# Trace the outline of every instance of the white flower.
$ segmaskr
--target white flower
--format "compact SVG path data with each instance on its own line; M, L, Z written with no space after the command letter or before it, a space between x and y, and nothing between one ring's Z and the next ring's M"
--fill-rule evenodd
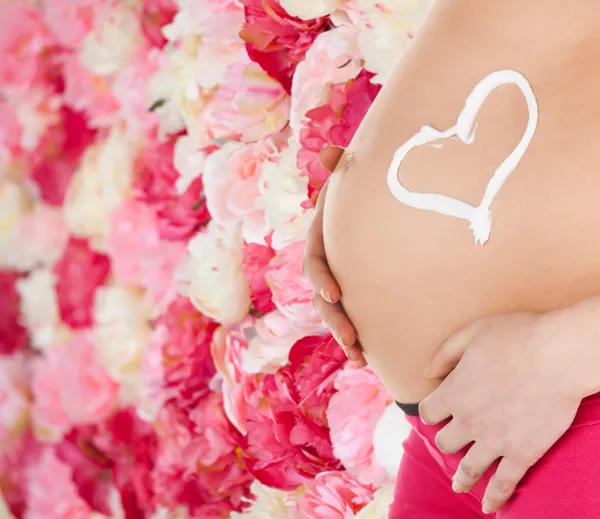
M9 268L15 268L16 260L12 259L19 245L19 240L23 238L18 234L19 225L22 219L30 210L32 203L32 198L23 185L13 181L0 179L0 267Z
M394 402L386 408L376 427L373 438L374 451L374 455L377 461L383 466L390 477L395 478L397 474L403 452L402 443L409 433L411 428L402 411Z
M369 0L356 0L357 8L362 11L359 26L359 47L365 59L365 68L377 75L371 80L376 83L383 83L390 75L403 51L414 35L420 28L424 22L435 0Z
M281 5L286 12L290 15L306 20L328 15L344 4L348 0L281 0Z
M372 502L359 511L355 517L355 519L388 519L389 507L393 501L394 495L394 485L388 485L377 490L374 494Z
M105 141L90 146L86 151L78 169L68 186L63 209L64 218L68 228L73 234L86 237L105 237L109 231L112 212L122 204L126 198L133 176L133 160L139 145L126 135L120 127L114 126Z
M55 288L56 277L49 268L37 268L30 272L28 276L17 281L17 289L20 296L21 314L22 320L30 334L33 346L38 349L44 349L58 343L64 343L68 338L70 334L69 328L61 322Z
M305 209L300 205L308 199L308 178L300 175L300 171L296 166L296 158L299 147L293 142L289 147L280 153L276 162L268 161L264 163L259 183L259 188L261 195L257 200L256 206L265 211L265 218L269 227L273 229L272 246L275 250L279 250L294 242L303 241L306 237L312 219L313 211Z
M94 307L94 326L95 342L98 349L98 359L104 366L113 379L122 384L122 400L126 403L138 403L144 394L141 373L142 359L144 350L150 335L150 311L145 302L143 292L130 288L112 285L107 287L101 287L97 290Z
M95 21L96 28L85 36L80 53L80 59L83 65L95 74L101 76L114 74L126 67L132 57L145 41L140 26L140 13L135 1L127 0L115 4L107 4L99 19Z
M255 479L250 488L251 492L257 498L253 501L246 498L242 498L244 501L253 503L250 507L242 513L234 512L230 513L230 519L288 519L289 510L293 510L293 506L286 492L266 486Z
M171 23L166 25L162 28L162 32L166 39L172 42L176 42L189 36L197 35L201 33L202 23L210 12L207 5L203 2L199 2L196 0L176 0L175 2L179 8Z
M222 227L212 220L206 230L198 233L188 244L189 254L181 268L179 274L184 283L182 291L199 310L208 316L224 324L232 324L244 318L248 312L251 304L249 287L242 270L243 252L243 242L239 226Z
M176 188L179 194L183 194L189 186L203 171L206 158L206 154L197 147L193 138L188 135L185 135L178 138L174 147L174 156L173 161L175 169L179 172L180 176L176 182Z

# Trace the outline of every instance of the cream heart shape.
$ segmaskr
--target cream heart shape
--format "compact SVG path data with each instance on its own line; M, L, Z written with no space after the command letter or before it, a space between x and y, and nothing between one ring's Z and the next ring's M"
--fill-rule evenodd
M445 131L439 131L427 125L397 149L388 170L387 183L392 195L401 202L409 206L463 219L469 221L475 238L475 243L479 243L483 246L489 238L492 220L490 207L492 202L504 183L517 166L525 153L536 130L538 118L538 104L530 84L520 73L510 70L501 70L493 73L484 78L474 89L468 97L455 125ZM529 113L529 119L522 139L496 170L487 185L483 198L478 206L473 206L461 200L440 194L409 191L401 182L399 176L399 168L403 160L413 148L429 144L439 140L457 136L465 145L474 142L475 120L481 107L489 95L497 88L508 84L514 84L520 89L526 100Z

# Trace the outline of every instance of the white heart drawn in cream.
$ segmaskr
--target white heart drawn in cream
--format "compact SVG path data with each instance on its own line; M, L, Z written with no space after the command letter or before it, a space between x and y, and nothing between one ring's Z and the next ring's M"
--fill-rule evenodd
M532 139L537 126L538 116L538 104L530 84L520 73L510 70L496 71L487 76L476 86L467 99L465 105L454 126L443 132L428 126L423 127L420 131L398 148L394 155L387 174L387 184L393 196L401 202L414 208L432 211L445 215L452 216L469 221L476 243L484 244L489 238L492 220L490 207L492 202L504 183L520 162ZM514 84L520 89L526 100L529 113L529 119L522 139L496 170L487 185L483 198L478 206L473 206L461 200L440 194L409 191L400 181L398 170L403 160L413 148L429 144L435 141L456 136L465 144L470 144L474 141L475 119L481 107L489 95L497 88L509 84Z

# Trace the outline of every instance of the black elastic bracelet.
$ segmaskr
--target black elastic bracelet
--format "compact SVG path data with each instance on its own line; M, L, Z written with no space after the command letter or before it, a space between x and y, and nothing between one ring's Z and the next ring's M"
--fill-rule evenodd
M415 403L408 404L404 404L396 401L396 405L406 414L410 416L419 416L419 410L418 408L419 404L413 404Z

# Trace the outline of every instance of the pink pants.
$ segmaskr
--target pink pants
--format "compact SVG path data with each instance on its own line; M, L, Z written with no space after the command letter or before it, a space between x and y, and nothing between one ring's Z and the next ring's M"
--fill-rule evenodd
M495 514L484 515L481 510L481 503L486 486L492 473L492 468L471 492L462 494L453 493L451 486L451 479L466 451L451 455L442 454L434 443L435 434L442 426L428 426L423 424L418 417L407 416L412 426L412 431L404 443L404 453L398 474L393 504L389 508L389 519L471 519L484 518L507 519L600 519L600 393L584 399L570 429L527 474L508 503Z

